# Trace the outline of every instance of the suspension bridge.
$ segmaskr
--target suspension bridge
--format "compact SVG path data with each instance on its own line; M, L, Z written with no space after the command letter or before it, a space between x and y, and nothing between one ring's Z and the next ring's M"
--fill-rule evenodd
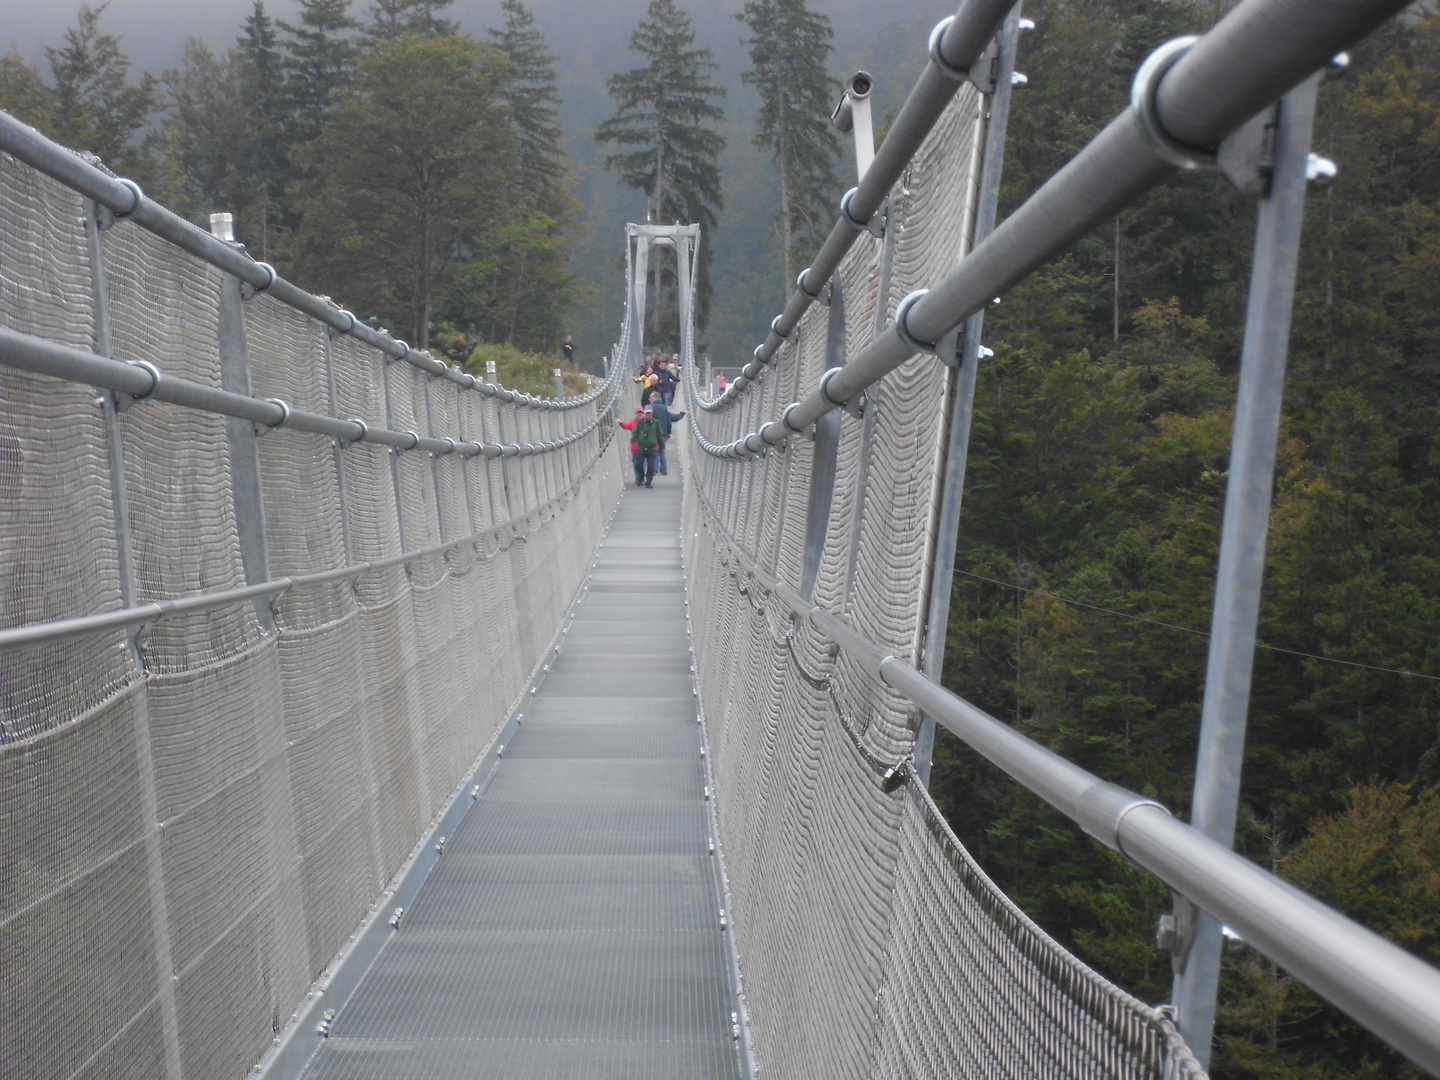
M1226 926L1420 1067L1440 1076L1440 972L1230 851L1306 179L1332 168L1309 152L1317 81L1339 53L1405 7L1396 0L1243 0L1205 35L1162 45L1136 74L1131 105L1002 224L995 208L1022 12L1011 0L966 0L928 39L928 63L879 149L869 146L868 83L852 79L835 119L857 135L858 184L755 355L718 396L696 376L693 298L698 226L627 225L625 313L604 381L580 397L525 395L421 353L150 201L134 183L0 114L0 710L0 1073L34 1078L889 1077L1203 1077L1209 1059L1222 930ZM1191 823L1058 757L938 684L985 307L1178 169L1214 169L1259 205ZM1174 892L1157 938L1176 972L1171 1002L1142 1003L1069 954L994 886L950 830L925 790L937 723ZM644 347L648 268L658 258L675 268L687 409L657 490L627 489L628 455L614 425Z

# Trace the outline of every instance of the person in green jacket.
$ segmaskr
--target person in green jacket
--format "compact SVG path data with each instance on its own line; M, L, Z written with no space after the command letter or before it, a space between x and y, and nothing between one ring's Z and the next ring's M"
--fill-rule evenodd
M634 440L643 465L644 487L653 488L653 479L656 472L659 454L665 448L665 436L660 422L654 418L654 411L651 406L645 405L641 419L636 422L633 431ZM637 468L637 486L641 486L641 469Z

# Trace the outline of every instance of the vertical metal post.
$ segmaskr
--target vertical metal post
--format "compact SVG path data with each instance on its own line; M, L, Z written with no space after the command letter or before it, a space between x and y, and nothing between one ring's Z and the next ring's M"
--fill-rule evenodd
M485 479L485 491L489 514L488 527L493 528L501 523L500 506L494 489L495 471L491 466L492 459L486 458L482 460ZM478 404L477 417L479 428L479 440L482 444L490 441L487 432L485 413L490 406L489 399L482 398ZM503 460L500 467L503 494ZM501 442L497 431L495 442Z
M503 453L499 458L502 490L505 503L505 520L512 520L514 516L510 492L509 469L506 458ZM506 443L501 409L498 402L494 398L490 399L494 405L496 424L496 442L503 447ZM486 361L486 379L493 385L498 385L497 366L495 361ZM498 520L493 524L499 524Z
M175 995L175 973L159 829L152 824L143 831L151 912L151 941L153 947L166 1080L181 1080L182 1070L179 1048L179 1026ZM122 606L135 607L137 595L118 398L108 390L99 397L104 414ZM102 356L114 355L101 232L113 220L92 201L85 200L85 221L90 258L95 320L95 350ZM142 692L132 716L135 759L140 780L141 820L150 824L160 820L148 711L148 697ZM133 632L126 636L131 658L138 672L144 670L144 660Z
M1323 76L1318 72L1280 100L1269 192L1259 207L1221 540L1191 817L1192 826L1226 847L1233 844L1283 389L1304 208L1307 166L1319 81ZM1208 1066L1222 947L1221 925L1212 917L1200 912L1191 945L1174 987L1180 1029L1202 1066Z
M118 561L119 588L123 608L136 607L136 589L133 548L123 450L123 436L116 394L111 391L103 391L99 400L104 418ZM100 356L113 356L109 302L103 259L102 222L102 211L93 201L87 200L85 221L89 249L95 320L95 350Z
M565 395L562 369L556 368L554 371L556 398L559 401L564 401Z
M348 508L347 482L345 465L344 442L337 438L333 442L339 502L342 519L342 539L346 565L351 565L355 562ZM331 333L327 326L321 330L327 385L328 404L331 415L340 416Z
M467 522L469 531L467 535L474 536L478 530L468 476L470 459L470 455L461 455L460 460L461 483L466 507ZM467 402L465 388L457 385L455 389L457 402L457 434L461 442L469 442L468 427L465 414Z
M398 461L399 450L391 446L388 451L397 519L397 530L401 552L406 551L403 504ZM395 428L391 388L391 360L386 354L380 354L380 359L385 406L386 427Z
M832 504L841 431L841 413L833 409L817 421L813 449L811 481L808 497L800 592L807 601L812 599L826 538ZM825 366L826 370L842 366L845 362L845 319L844 296L840 276L836 275L828 284L829 296Z
M870 450L876 419L877 404L874 393L867 391L863 412L854 499L847 542L847 565L839 613L844 614L850 600L857 568L858 549L864 521L864 503L868 480ZM888 319L889 301L896 236L893 192L884 205L885 227L872 322L872 339L882 331Z
M677 288L679 293L681 358L686 363L693 361L694 346L693 335L693 312L692 245L698 245L698 225L676 236L677 262Z
M647 298L648 268L650 241L648 236L636 234L635 239L636 249L633 280L630 300L631 304L631 355L629 359L630 369L635 372L644 361L644 328Z
M250 421L227 416L226 427L236 525L244 574L247 584L258 584L270 580L263 499L261 484L256 425ZM221 383L224 390L249 396L253 393L248 357L242 284L238 278L225 274L220 280L218 343ZM257 618L267 633L275 630L273 610L269 599L259 599L253 603Z
M736 523L733 535L743 544L749 537L751 517L758 522L763 516L765 495L763 489L757 498L757 484L752 475L758 470L763 470L763 475L768 475L768 459L758 458L746 467L735 469L737 477L748 478L748 489L746 497L738 506ZM767 372L761 371L752 385L750 397L755 399L744 406L744 422L741 426L742 431L758 428L765 413L765 400L770 381L765 378ZM755 533L758 554L759 529L757 525Z
M792 440L787 440L779 448L784 455L773 556L770 571L779 581L780 577L779 562L784 536L791 468L794 453ZM789 399L794 400L798 395L799 356L803 347L803 325L798 325L794 332L796 362L794 368L797 376L795 385Z
M526 483L526 466L523 458L517 455L514 461L514 466L520 499L520 513L527 516L531 508L529 498L528 487ZM522 406L514 406L511 413L511 421L513 426L514 443L517 447L529 439L522 439L521 432L521 423L525 412ZM503 420L504 410L500 409L499 414ZM503 422L500 430L503 432Z
M543 503L557 496L559 491L558 473L556 466L556 456L552 453L546 453L537 459L540 463L539 470L546 482L545 498L539 501ZM547 442L553 437L556 414L548 410L535 416L536 423L540 430L538 442Z
M442 543L447 539L445 527L442 492L441 468L438 454L431 452L432 478L437 517L438 539ZM436 436L431 398L431 379L427 376L424 381L424 404L426 416L426 430L428 438Z
M928 679L939 682L942 674L960 514L962 502L984 315L977 311L965 324L961 358L951 410L940 511L938 518L921 669ZM1017 2L1001 27L995 90L991 97L971 250L988 237L994 229L1002 170L1022 5ZM922 784L928 787L933 754L935 720L923 713L912 751L915 771Z

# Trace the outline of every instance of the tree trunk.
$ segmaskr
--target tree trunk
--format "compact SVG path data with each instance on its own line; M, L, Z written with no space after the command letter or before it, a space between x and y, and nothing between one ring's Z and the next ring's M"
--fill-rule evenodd
M778 98L777 123L779 182L782 207L781 215L784 276L782 287L782 306L788 298L790 283L795 280L796 274L793 268L793 230L791 185L789 174L789 140L788 113L786 96L782 87Z
M665 175L664 171L665 147L663 123L657 116L656 133L656 156L655 203L651 221L655 224L662 223ZM650 266L651 279L648 291L648 304L651 311L656 311L657 317L660 306L660 268L657 249L652 248ZM653 341L658 339L658 327L652 321L650 339ZM641 312L642 327L647 313ZM657 113L660 106L657 101Z
M1120 337L1120 283L1121 261L1121 226L1120 217L1117 213L1114 223L1114 250L1112 300L1112 340L1118 344Z
M429 325L432 302L432 288L433 256L431 238L431 223L428 213L423 213L421 219L420 258L416 280L416 322L414 337L420 350L427 351L429 347Z

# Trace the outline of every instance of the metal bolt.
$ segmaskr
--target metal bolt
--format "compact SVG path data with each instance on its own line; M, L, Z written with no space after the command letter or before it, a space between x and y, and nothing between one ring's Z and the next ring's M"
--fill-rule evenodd
M1334 161L1311 152L1307 157L1306 174L1306 180L1321 189L1327 186L1338 176L1338 168Z
M1174 914L1167 913L1159 916L1155 937L1155 942L1158 949L1165 952L1173 952L1179 944L1179 935L1177 921Z

